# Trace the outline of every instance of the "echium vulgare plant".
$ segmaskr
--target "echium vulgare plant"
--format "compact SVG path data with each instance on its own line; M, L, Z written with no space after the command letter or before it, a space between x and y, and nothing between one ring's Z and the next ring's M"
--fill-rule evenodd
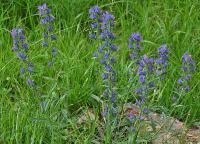
M46 3L42 4L44 5L38 6L38 7L40 19L40 24L42 25L43 29L42 36L43 34L43 39L41 43L42 46L44 47L51 48L46 50L48 51L47 52L52 53L47 55L49 56L48 65L51 66L53 64L54 60L55 57L57 53L57 49L56 49L54 41L58 38L57 37L54 33L54 28L53 23L55 18L54 17L51 13L51 9L49 8L48 7Z
M129 142L132 143L136 143L138 135L143 124L144 118L148 116L149 111L148 106L148 98L151 91L154 87L154 81L152 81L152 77L154 74L155 69L154 62L155 61L153 58L149 58L145 53L140 59L138 62L137 76L138 80L138 86L135 90L133 87L134 91L134 95L136 100L134 107L135 106L139 108L139 110L138 114L133 114L135 113L130 112L129 116L130 124Z
M187 53L185 53L182 57L182 67L181 65L182 74L178 80L177 79L178 87L178 91L179 95L183 95L188 92L189 92L190 88L190 85L191 75L195 70L195 63L192 58L192 56ZM173 98L174 100L178 98L176 97Z
M169 64L168 60L169 58L169 51L166 44L162 44L157 50L157 56L155 60L155 80L154 80L156 84L155 83L156 87L156 91L154 91L154 94L152 101L154 101L155 96L159 93L162 88L165 81L164 81L168 70Z
M156 73L159 77L159 80L163 80L165 77L166 71L167 73L167 68L169 64L168 63L168 59L169 51L166 44L164 44L160 46L157 50L158 54L158 58L155 60L156 66Z
M26 42L26 37L24 33L24 30L20 28L13 28L11 32L11 35L13 39L13 46L12 50L16 53L17 57L19 58L21 62L20 62L21 64L20 73L23 78L25 78L28 86L34 86L35 82L34 81L31 77L32 77L33 69L33 65L31 61L30 62L27 54L27 53L29 49L29 45Z
M104 87L103 98L104 96L104 109L102 113L105 118L106 116L106 121L108 125L113 122L117 112L116 96L117 96L115 83L116 81L116 72L114 69L114 64L116 60L114 52L117 51L117 46L113 44L113 40L115 39L115 35L112 31L114 26L114 21L115 17L107 11L103 11L97 6L90 9L89 10L90 17L92 20L91 27L92 31L89 35L89 37L97 40L98 44L98 50L94 52L94 56L99 63L98 62L99 68L99 70L98 70L101 75ZM110 131L109 134L110 136Z
M130 52L129 56L132 61L129 66L128 72L130 76L129 81L132 85L134 76L136 74L137 66L137 65L139 62L140 56L141 58L141 53L142 49L140 43L142 41L142 37L141 37L140 33L132 33L129 39L128 48L129 46L129 52Z
M132 33L130 39L129 37L129 42L128 46L131 51L130 56L131 59L136 59L137 61L140 57L140 53L142 49L140 43L142 39L140 34L138 33Z

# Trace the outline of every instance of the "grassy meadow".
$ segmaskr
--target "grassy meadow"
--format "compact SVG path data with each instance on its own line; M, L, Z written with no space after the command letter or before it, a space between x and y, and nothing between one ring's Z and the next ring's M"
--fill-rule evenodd
M117 61L114 68L117 72L117 83L116 81L118 103L126 103L130 102L134 103L133 91L130 90L128 70L131 62L129 58L128 40L132 32L139 32L142 36L143 41L141 43L145 53L154 57L158 47L164 43L166 43L169 50L169 61L170 65L165 79L161 82L159 87L156 92L150 96L150 102L149 106L150 110L172 116L185 123L188 127L194 123L200 122L200 33L200 0L154 0L58 0L0 0L0 144L40 144L60 144L64 143L75 144L110 143L99 140L99 135L98 128L102 126L97 118L84 124L78 125L77 121L81 115L89 109L93 109L95 116L98 117L102 110L101 104L97 99L101 99L103 88L101 79L96 72L96 63L93 57L93 53L97 47L97 42L89 39L88 36L90 29L90 22L88 10L97 4L102 10L107 10L115 16L115 26L114 31L116 35L114 42L119 48L117 52ZM35 88L31 88L26 84L21 76L19 71L21 63L12 50L13 42L10 32L14 27L20 27L24 29L30 47L28 52L28 56L34 64L34 71L32 75L36 84ZM48 7L52 9L52 14L55 18L54 24L57 40L54 42L58 52L53 67L47 67L48 55L48 50L41 46L42 37L41 33L43 29L39 21L38 11L37 6L47 3ZM177 82L181 74L181 61L182 55L186 52L190 53L193 59L196 63L196 72L192 75L192 79L190 82L191 90L180 98L179 103L173 104L172 97L176 94ZM112 143L127 143L127 135L123 134L120 128L116 127L115 131L109 134L113 137Z

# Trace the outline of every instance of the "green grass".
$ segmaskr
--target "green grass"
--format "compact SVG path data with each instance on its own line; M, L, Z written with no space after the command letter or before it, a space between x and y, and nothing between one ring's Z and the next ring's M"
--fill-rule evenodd
M0 13L0 143L15 143L19 144L24 143L92 143L92 141L98 139L97 132L98 125L96 120L80 127L77 126L76 121L80 111L89 107L94 107L98 114L100 104L92 98L92 94L101 95L102 86L98 77L95 73L95 63L92 54L96 47L96 44L89 40L87 36L89 31L88 9L93 6L98 4L101 8L108 10L114 14L116 18L116 43L120 48L118 52L118 59L116 67L118 74L118 79L117 83L119 96L120 101L133 101L134 99L128 91L128 77L127 72L129 63L127 42L129 37L132 32L140 32L144 40L142 44L145 53L153 55L158 47L163 43L167 44L170 50L170 61L171 65L167 77L152 101L151 108L159 112L164 112L186 122L189 125L196 121L200 121L200 86L199 82L200 76L199 66L200 56L199 44L200 38L200 4L198 0L169 0L165 1L159 0L155 1L147 0L131 0L111 1L107 0L103 1L87 0L54 0L46 1L56 17L56 32L58 36L57 44L58 52L55 65L52 69L44 67L47 60L44 49L39 45L42 38L40 32L41 28L38 23L37 6L43 3L39 0L1 0ZM36 72L34 73L34 77L38 86L37 91L28 88L19 75L19 71L20 65L15 55L11 50L12 46L12 39L10 35L10 30L17 25L25 28L28 39L31 46L30 51L30 56L35 65ZM197 68L195 73L191 82L192 89L189 93L181 98L179 105L173 105L171 99L173 95L180 72L181 57L186 51L190 52L196 62ZM48 104L46 109L42 109L38 103L42 101L46 101ZM119 138L116 133L115 140L122 143L127 137Z

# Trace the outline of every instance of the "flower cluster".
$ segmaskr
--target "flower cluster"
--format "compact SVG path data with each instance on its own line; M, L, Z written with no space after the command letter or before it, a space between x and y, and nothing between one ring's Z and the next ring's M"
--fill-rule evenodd
M130 59L134 62L132 63L131 64L129 68L128 73L130 76L129 81L132 85L134 76L136 73L137 68L136 68L139 62L140 56L141 58L141 53L142 49L140 43L142 39L141 35L139 34L141 33L132 33L129 39L128 48L129 46L129 55Z
M92 31L89 36L91 38L98 38L100 42L100 44L97 51L94 53L94 57L95 57L99 60L101 75L103 82L105 86L105 90L103 94L108 102L106 106L105 107L103 114L106 115L111 110L112 114L116 114L115 101L116 103L116 94L117 96L115 89L116 73L114 70L113 65L116 61L116 59L114 55L114 51L117 51L117 46L111 42L115 39L115 35L112 31L114 25L114 21L115 17L107 11L103 12L100 8L96 6L96 7L89 9L90 17L93 21L91 24Z
M33 72L33 66L32 62L29 61L27 54L29 47L29 46L26 42L26 37L24 33L24 30L20 28L14 28L13 30L12 28L11 35L13 39L13 46L12 50L16 53L17 57L22 61L22 67L20 68L20 72L22 76L26 77L27 81L27 83L29 86L33 86L34 84L34 80L31 79L31 75Z
M160 76L161 79L163 79L167 71L168 61L168 56L169 52L167 48L167 46L168 45L164 44L159 48L158 47L158 51L159 59L158 57L155 61L157 65L156 73L159 77Z
M89 38L94 39L96 39L99 34L99 27L101 20L101 18L100 18L102 14L102 13L101 9L97 6L94 7L89 9L89 16L91 20L92 18L92 23L90 25L92 29L92 31L90 31Z
M131 123L131 129L137 130L137 128L136 127L132 127L133 126L134 126L138 123L140 123L143 119L144 121L144 115L148 114L149 110L148 111L148 106L147 102L150 91L154 86L155 85L154 81L151 80L152 75L153 75L155 70L154 61L156 61L152 58L149 58L145 53L140 59L138 62L138 67L137 72L139 87L134 90L134 94L136 99L135 105L140 109L140 112L137 114L130 113L129 118Z
M140 34L138 33L132 33L130 39L129 37L129 42L128 46L131 51L132 49L132 52L130 54L130 58L134 60L135 59L139 58L141 56L139 54L142 49L140 43L142 39Z
M179 78L177 82L179 85L179 90L182 92L188 92L190 89L189 82L191 78L191 73L195 71L195 63L192 58L190 54L186 53L182 56L182 66L181 68L183 73L182 77Z
M51 9L47 7L46 3L42 4L44 5L38 6L38 7L40 19L40 23L43 27L43 34L42 32L43 37L43 41L41 43L42 46L45 47L50 47L51 49L51 53L48 63L49 67L50 66L53 64L53 60L57 53L57 50L55 46L54 45L53 40L54 42L57 38L57 37L53 32L54 28L53 23L55 18L51 15Z
M155 85L154 81L151 80L151 76L153 75L155 69L154 66L154 60L153 58L149 58L145 53L141 58L138 65L139 65L138 68L137 75L139 76L138 81L140 85L140 87L136 89L135 90L135 94L139 96L140 100L136 100L136 103L139 107L139 103L143 101L145 96L146 97L147 97L150 90ZM142 101L141 99L142 97Z

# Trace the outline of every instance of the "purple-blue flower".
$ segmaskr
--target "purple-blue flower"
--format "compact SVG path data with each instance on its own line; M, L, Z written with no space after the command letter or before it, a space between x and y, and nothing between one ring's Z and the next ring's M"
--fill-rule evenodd
M13 51L17 51L18 50L18 46L14 45L12 49Z
M100 62L101 64L105 64L106 66L107 62L106 59L101 59Z
M34 86L35 84L34 80L31 80L29 77L27 80L27 84L30 86Z
M186 93L187 92L190 90L190 86L186 86L185 89Z
M111 50L116 51L117 50L117 46L113 44L110 44L110 46Z
M46 19L41 19L40 22L40 24L45 25L47 23Z
M103 73L101 76L104 80L108 78L108 74L107 73Z
M42 41L41 44L43 47L47 47L48 46L48 42L44 41Z
M26 38L26 36L24 35L20 35L20 40L25 40Z
M155 82L151 81L150 83L149 81L149 87L154 87L155 86Z
M56 40L57 38L55 34L52 34L51 36L51 40Z
M93 29L98 27L98 23L96 22L92 23L91 24L91 28L93 28Z
M183 80L182 79L178 79L177 83L178 81L178 84L182 84L183 82Z
M111 58L111 63L115 63L116 62L116 58L114 57Z
M18 53L17 54L17 55L20 59L25 60L27 59L27 57L24 53L20 52Z
M111 54L107 53L104 55L104 59L108 59L110 55Z
M132 42L133 40L140 41L141 41L141 35L138 33L133 33L132 32L131 37Z
M150 111L146 108L144 108L143 110L143 114L144 112L145 114L149 112Z
M47 13L48 13L48 8L46 3L42 4L44 5L38 6L39 14L41 16Z
M49 25L46 27L47 31L53 31L54 27L51 25Z
M33 67L29 66L28 68L28 72L31 73L33 72Z
M137 56L138 55L134 52L130 54L130 58L133 59L135 59Z
M25 51L26 50L27 51L29 47L27 43L22 43L22 49L23 47Z
M106 71L111 72L112 71L112 67L109 65L105 65L105 69Z
M13 30L12 28L11 34L14 39L18 34L18 31L15 27Z
M115 17L107 11L102 14L103 20L104 25L105 24L109 21L111 20L112 22L115 18Z
M97 6L94 7L89 9L89 13L100 13L101 11L99 7Z
M112 103L116 102L116 97L115 96L111 96L111 101Z
M140 75L139 78L139 82L143 84L144 82L145 84L145 76L144 75Z
M24 67L20 68L20 73L23 74L25 73L25 69L23 68Z
M101 13L101 11L99 7L97 6L94 7L89 9L89 15L90 19L97 19L98 17Z
M52 22L54 19L54 17L49 15L46 15L44 19L48 22Z
M141 94L143 91L143 89L141 88L137 88L139 89L135 89L135 93L137 94Z

